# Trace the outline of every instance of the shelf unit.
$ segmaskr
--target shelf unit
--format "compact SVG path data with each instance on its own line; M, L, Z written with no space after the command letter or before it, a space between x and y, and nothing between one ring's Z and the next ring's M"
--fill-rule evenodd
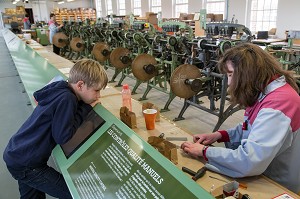
M70 20L76 21L78 20L83 21L87 19L92 19L90 20L96 21L96 13L94 9L79 9L77 10L63 10L58 12L54 12L56 16L56 22L60 24L65 20L69 21Z
M14 14L0 13L2 14L2 18L4 26L7 27L5 26L10 26L11 22L16 22L20 25L18 26L23 26L23 21L22 21L25 16L25 14Z
M3 23L6 28L6 26L10 27L11 22L16 22L20 25L18 26L23 26L23 19L25 16L25 8L22 6L16 6L16 8L5 8L5 12L1 12Z

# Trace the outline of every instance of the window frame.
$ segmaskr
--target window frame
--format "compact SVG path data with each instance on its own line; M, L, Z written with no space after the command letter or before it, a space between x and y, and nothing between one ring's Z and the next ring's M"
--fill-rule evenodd
M97 19L102 17L102 4L101 0L97 0L95 1L96 7L96 13Z
M248 19L247 25L251 31L251 32L255 33L258 31L268 31L272 28L277 28L278 7L278 0L250 0L248 6L249 7L247 19ZM261 7L253 8L253 2L257 2L257 6L263 6ZM270 2L270 5L266 5L267 2ZM258 15L258 11L260 14L262 15ZM268 16L267 12L268 13L270 14Z
M142 16L142 8L141 3L142 5L142 0L133 0L131 1L132 5L133 14L136 15ZM136 2L139 1L140 6L136 6L135 3ZM136 14L135 10L139 10L139 13L141 14Z
M112 1L113 0L107 0L105 1L106 3L106 11L107 15L113 14ZM110 2L111 6L111 10L107 7L109 6L108 2Z
M126 0L118 0L118 14L121 15L126 15ZM121 8L121 4L120 1L124 1L124 8ZM124 13L125 14L122 13L123 11Z
M162 4L161 6L162 0L149 0L150 2L150 9L148 10L152 10L150 11L156 13L161 12ZM153 1L154 3L154 1L159 2L160 5L154 5ZM156 9L153 9L154 8Z
M188 9L189 4L189 0L175 0L173 1L174 3L174 7L173 5L174 10L173 13L173 17L175 18L179 17L180 13L189 13L189 7ZM177 6L185 6L187 7L186 11L182 12L184 11L181 11L177 12Z

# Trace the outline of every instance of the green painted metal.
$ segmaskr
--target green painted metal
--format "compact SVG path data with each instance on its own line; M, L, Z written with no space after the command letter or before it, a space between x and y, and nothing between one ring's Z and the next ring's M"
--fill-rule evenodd
M35 103L32 96L35 91L41 88L46 84L54 77L58 75L64 77L63 73L58 70L44 58L42 57L36 52L31 48L25 44L25 42L20 39L8 29L3 29L2 32L3 35L14 62L17 69L22 82L30 100L31 104L35 107Z
M40 40L39 43L42 45L48 45L49 43L48 37L46 33L46 31L49 31L46 29L36 29L37 34L37 38L41 39Z

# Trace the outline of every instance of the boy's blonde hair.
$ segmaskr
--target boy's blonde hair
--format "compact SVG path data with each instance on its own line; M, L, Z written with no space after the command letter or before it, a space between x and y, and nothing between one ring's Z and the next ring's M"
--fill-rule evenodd
M79 81L83 81L88 87L99 86L100 86L100 89L104 89L108 83L108 79L107 74L104 68L101 64L94 60L90 59L82 59L75 63L71 70L70 70L68 82L71 83L76 83Z

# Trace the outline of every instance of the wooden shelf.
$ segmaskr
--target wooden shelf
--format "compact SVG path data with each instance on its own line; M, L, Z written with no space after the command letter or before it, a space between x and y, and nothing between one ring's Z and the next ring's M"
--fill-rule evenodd
M90 19L96 21L96 12L93 10L88 9L88 10L75 11L69 12L71 11L65 12L57 12L55 13L56 17L56 22L60 24L65 20L69 21L70 20L79 20L83 21L87 19Z

